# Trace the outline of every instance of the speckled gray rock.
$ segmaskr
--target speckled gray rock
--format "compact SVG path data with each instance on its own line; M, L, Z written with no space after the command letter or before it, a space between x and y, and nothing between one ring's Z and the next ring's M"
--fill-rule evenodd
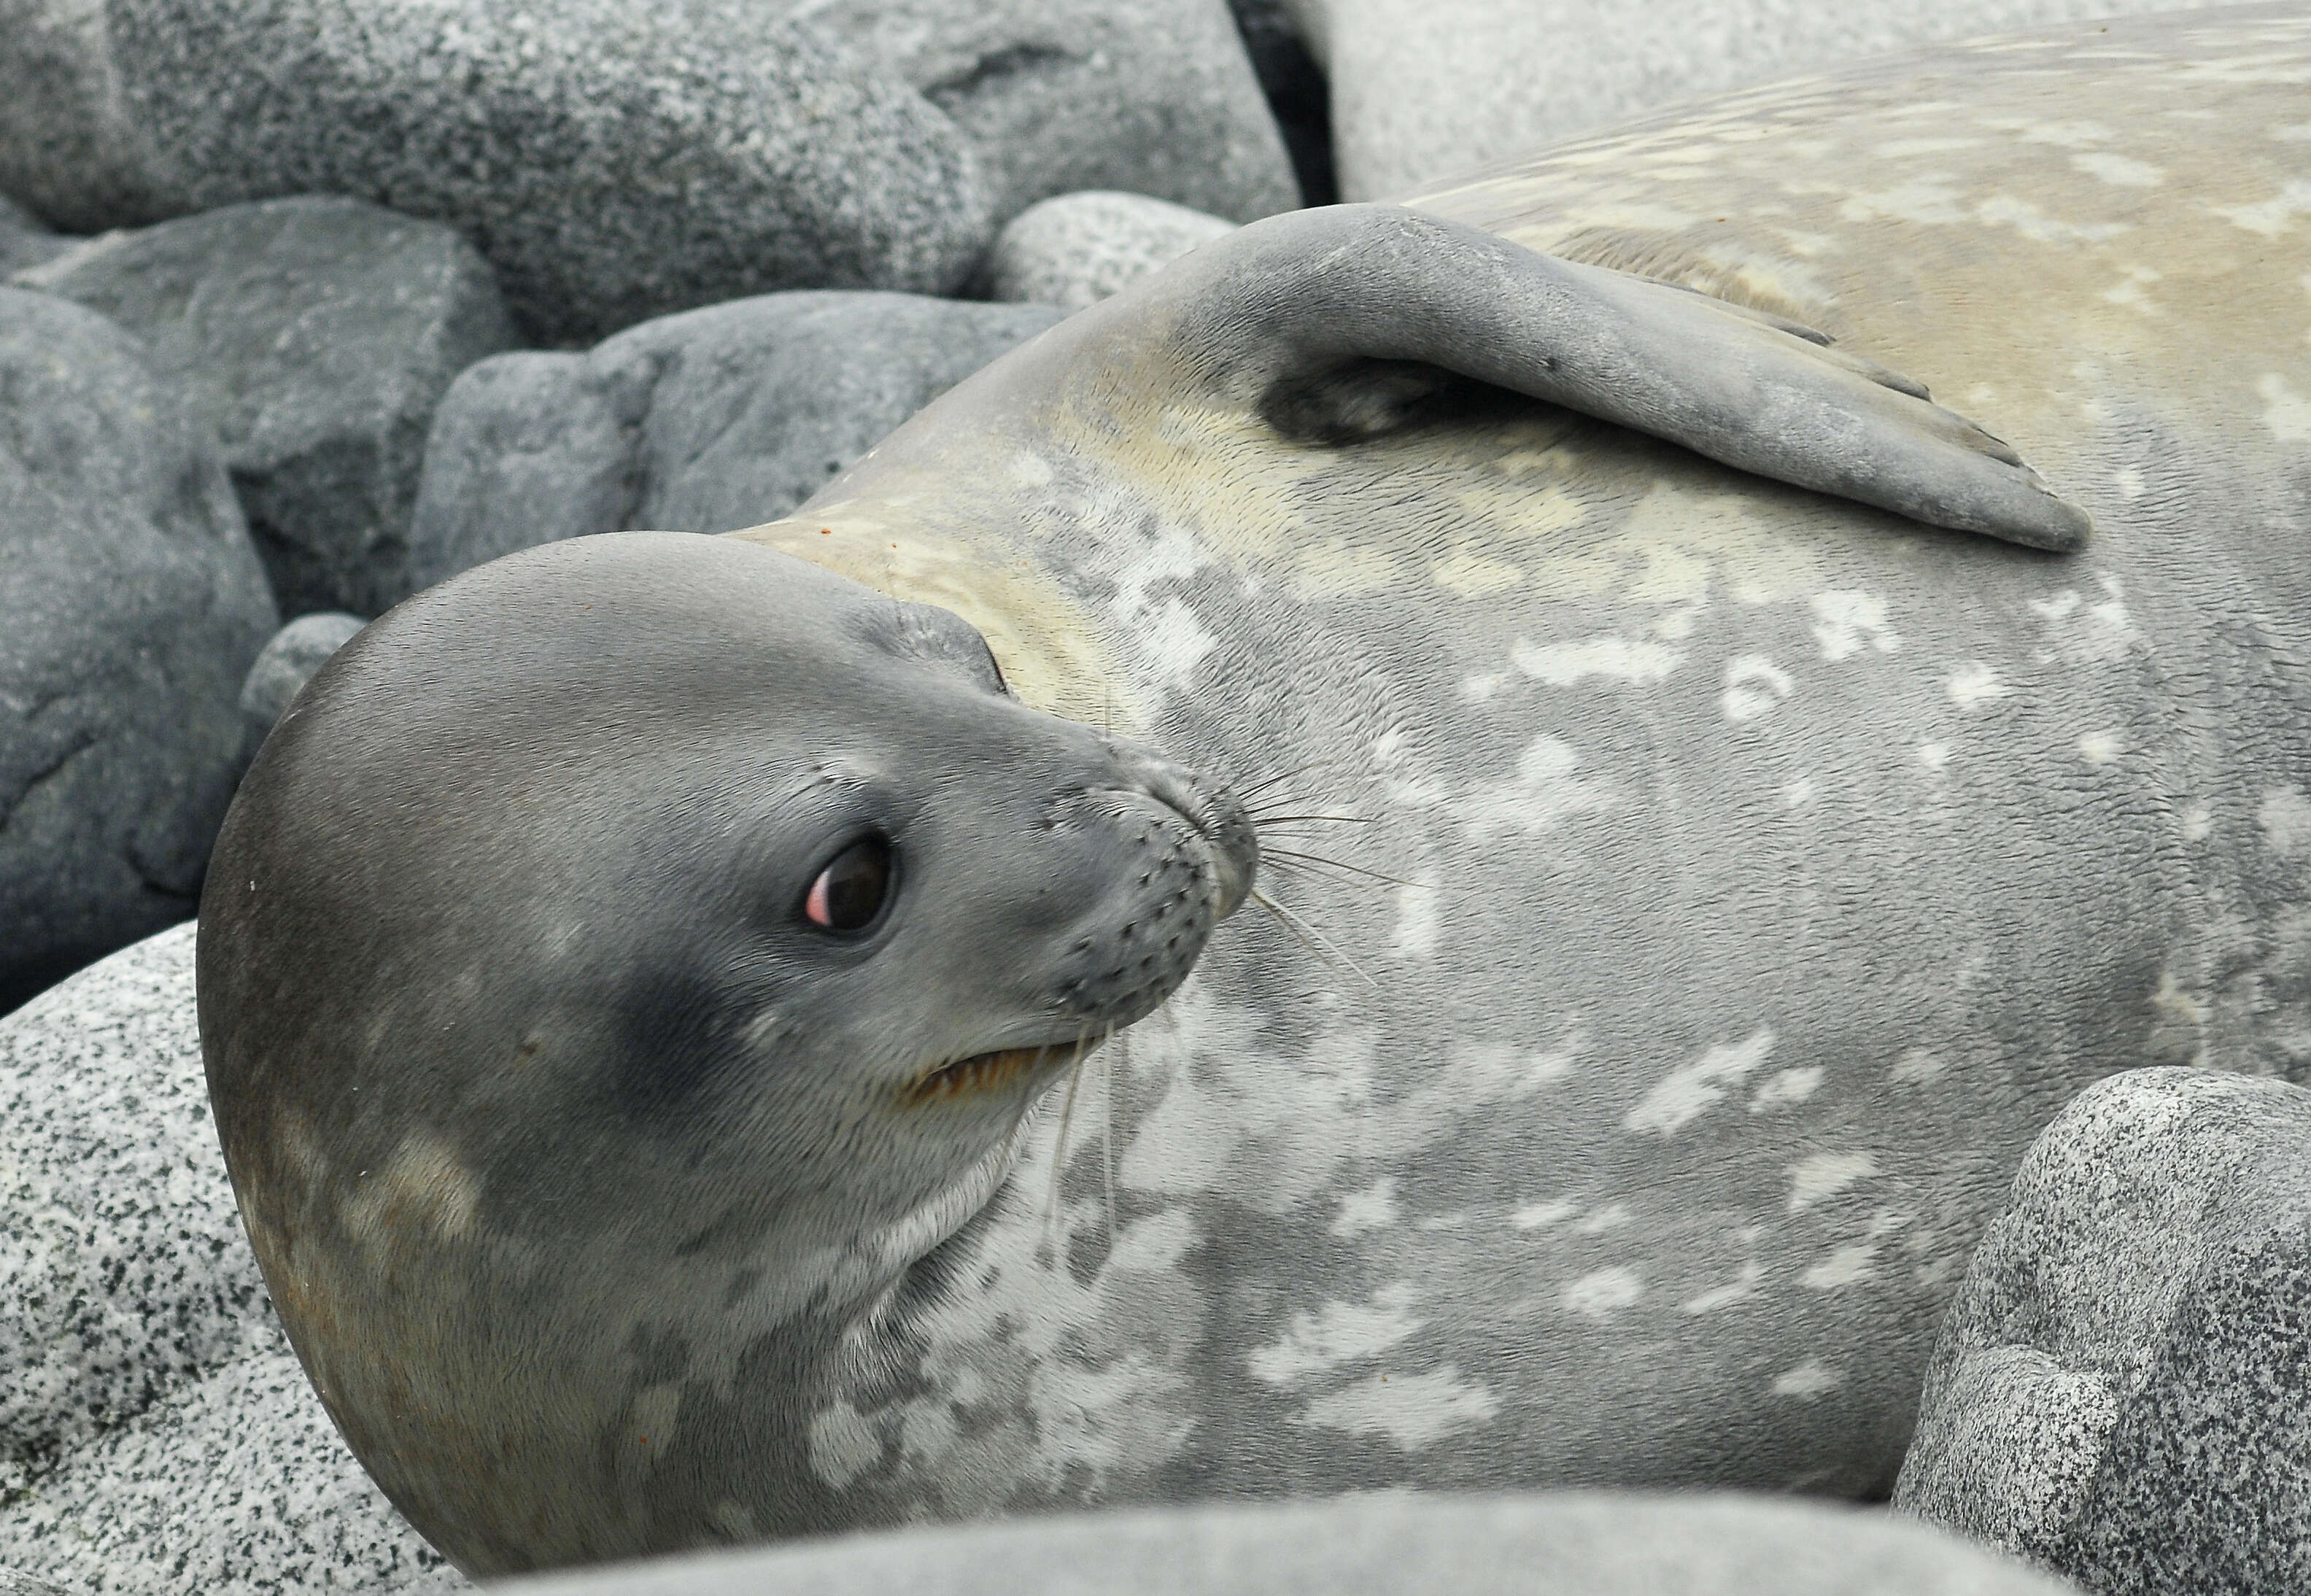
M0 1596L67 1596L59 1587L12 1569L0 1566Z
M1896 1489L1897 1508L2040 1561L2106 1596L2219 1592L2273 1596L2311 1589L2311 1091L2277 1081L2166 1068L2113 1077L2088 1089L2040 1136L2018 1173L2009 1206L1976 1251L1928 1373L1917 1433Z
M1763 82L1905 47L2079 19L2187 8L2193 0L1857 0L1800 6L1784 0L1708 0L1679 6L1616 4L1604 0L1286 0L1329 76L1340 196L1348 200L1380 198L1677 100Z
M214 1138L194 1017L193 926L187 922L125 949L70 978L0 1022L0 1122L8 1126L4 1187L0 1187L0 1500L100 1432L135 1416L194 1378L273 1346L276 1339Z
M128 1596L298 1596L315 1592L360 1592L363 1596L436 1596L474 1589L399 1517L347 1452L278 1330L271 1351L231 1363L74 1454L18 1500L0 1506L0 1557L83 1592Z
M654 321L623 333L584 355L512 353L477 364L453 385L436 418L412 534L412 590L508 552L562 537L620 529L731 530L781 516L930 399L991 359L1060 318L1051 307L972 303L893 294L830 292L761 296Z
M995 301L1050 304L1073 312L1105 299L1201 244L1234 231L1235 225L1221 218L1144 196L1112 191L1086 191L1043 200L1013 219L999 233L981 268L985 296Z
M1290 161L1225 0L802 0L791 11L887 62L980 144L999 220L1051 195L1087 188L1112 188L1143 193L1245 221L1300 205Z
M341 612L322 612L303 615L287 624L265 646L243 683L239 702L245 722L245 754L252 759L265 738L312 674L366 624L362 617Z
M82 240L53 232L43 222L4 196L0 195L0 276L42 264L79 245ZM4 1586L0 1586L0 1596L5 1596Z
M344 1448L272 1320L214 1142L194 1015L194 927L186 923L109 956L0 1021L0 1121L9 1130L0 1170L0 1563L75 1591L262 1596L312 1590L434 1592L464 1585L385 1503Z
M516 315L535 337L580 342L655 315L768 289L828 285L944 292L964 279L997 222L969 138L888 70L748 0L689 0L679 7L632 6L615 0L551 0L541 9L470 0L379 7L349 0L0 0L0 57L28 62L0 111L0 186L59 225L93 230L300 192L348 194L458 227L492 261Z
M155 366L195 396L216 432L281 609L289 615L333 607L373 615L394 601L425 440L434 407L458 371L515 344L514 330L486 262L452 230L351 199L302 196L222 208L135 231L109 233L14 279L20 284L72 299L112 318L144 339Z
M2074 1589L1956 1539L1873 1513L1785 1499L1572 1492L1506 1497L1364 1496L1322 1502L1042 1518L1004 1524L843 1538L779 1549L676 1558L564 1576L509 1582L502 1588L529 1596L873 1596L890 1592L935 1592L943 1596L2063 1596Z
M222 461L179 390L153 371L139 343L103 316L48 295L0 287L0 1014L83 963L192 913L209 849L240 770L241 679L279 620Z

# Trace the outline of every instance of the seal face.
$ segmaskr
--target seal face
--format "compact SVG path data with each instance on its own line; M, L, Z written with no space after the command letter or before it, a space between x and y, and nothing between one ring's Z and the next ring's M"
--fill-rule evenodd
M946 611L889 600L769 550L685 535L635 534L556 544L455 580L392 613L312 685L253 771L215 859L204 1020L221 1131L263 1263L292 1336L358 1452L421 1526L476 1568L528 1563L434 1513L432 1481L476 1451L502 1461L465 1487L506 1504L539 1427L603 1458L616 1526L570 1525L554 1554L719 1533L704 1519L663 1522L648 1495L617 1490L635 1393L665 1386L626 1446L682 1455L681 1371L719 1386L725 1411L792 1388L810 1360L771 1356L764 1342L856 1311L983 1204L1030 1103L1091 1045L1160 1004L1252 883L1258 849L1239 803L1182 769L1013 700L979 634ZM778 1529L774 1463L697 1505ZM432 1348L450 1339L510 1348L508 1363L443 1364ZM742 1444L716 1465L741 1477L760 1459Z

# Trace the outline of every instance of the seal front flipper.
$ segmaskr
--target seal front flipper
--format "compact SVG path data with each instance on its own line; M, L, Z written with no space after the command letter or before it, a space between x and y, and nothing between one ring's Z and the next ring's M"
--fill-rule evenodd
M1287 435L1330 442L1377 434L1412 414L1451 371L1671 440L1737 468L1885 509L1913 519L2059 552L2079 548L2092 528L2087 514L2054 495L2005 443L1930 399L1916 381L1829 345L1820 334L1679 287L1539 254L1487 232L1394 206L1347 205L1271 217L1194 254L1159 278L1185 305L1182 357L1230 397L1251 404Z

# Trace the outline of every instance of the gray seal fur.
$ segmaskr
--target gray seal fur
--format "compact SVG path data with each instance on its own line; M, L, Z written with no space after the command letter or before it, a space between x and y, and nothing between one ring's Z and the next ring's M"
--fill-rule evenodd
M1025 704L1126 732L1287 811L1372 821L1268 823L1263 884L1302 923L1236 916L1157 1014L1103 1049L1071 1111L1016 1123L1020 1164L999 1188L974 1141L920 1174L945 1217L874 1253L846 1310L807 1247L696 1263L625 1122L567 1095L562 1068L492 1062L497 1094L436 1104L427 1086L519 1046L527 982L580 947L589 1069L647 1064L657 1026L728 1015L711 996L628 1029L615 961L696 949L746 826L571 791L678 756L701 773L735 768L681 718L594 716L590 646L508 695L497 677L618 571L525 554L438 591L487 646L440 666L414 643L371 702L327 699L394 616L324 669L244 789L204 907L202 1021L228 1156L283 1318L357 1450L430 1537L480 1571L926 1517L1352 1488L1697 1484L1882 1493L1898 1464L1938 1318L2030 1137L2098 1075L2162 1060L2299 1075L2311 1011L2311 563L2304 549L2311 385L2307 311L2298 74L2311 72L2311 22L2265 9L2121 24L2080 39L1972 46L1719 102L1387 208L1310 213L1250 227L1018 349L936 403L789 520L735 536L969 623ZM793 650L771 575L620 657L637 681L684 648ZM301 1139L283 1103L342 1104L348 1037L401 1101ZM2071 559L2083 522L1989 440L1873 362L1932 379L2047 469L2100 527ZM493 1345L487 1297L586 1327L589 1362ZM413 746L390 718L421 692L504 709L487 730ZM799 1205L827 1248L890 1233L868 1190L837 1185ZM286 886L339 867L333 850L386 874L307 914ZM784 1125L755 1163L852 1145L821 1115ZM272 868L278 929L229 906L243 858ZM271 763L309 714L354 763ZM350 1358L427 1381L423 1408L342 1376ZM824 724L819 666L760 702ZM317 799L365 811L342 832L272 828ZM651 594L723 577L663 545ZM987 980L1043 945L972 931ZM768 1290L786 1316L734 1339L728 1306ZM468 1330L441 1328L442 1269L474 1283ZM1285 874L1304 849L1393 880ZM554 756L508 781L528 714ZM631 874L570 915L568 892L614 866ZM1783 318L1844 334L1853 356L1782 330ZM1887 510L2002 534L2009 542L1929 531ZM1740 312L1628 272L1747 300ZM362 797L371 770L419 812ZM650 1144L675 1173L699 1138Z

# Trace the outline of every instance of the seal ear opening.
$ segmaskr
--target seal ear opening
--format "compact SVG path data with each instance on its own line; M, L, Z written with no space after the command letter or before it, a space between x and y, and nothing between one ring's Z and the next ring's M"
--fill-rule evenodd
M1425 362L1372 358L1353 360L1313 372L1295 372L1276 379L1260 397L1256 406L1260 418L1289 442L1339 447L1370 440L1456 414L1483 384Z

